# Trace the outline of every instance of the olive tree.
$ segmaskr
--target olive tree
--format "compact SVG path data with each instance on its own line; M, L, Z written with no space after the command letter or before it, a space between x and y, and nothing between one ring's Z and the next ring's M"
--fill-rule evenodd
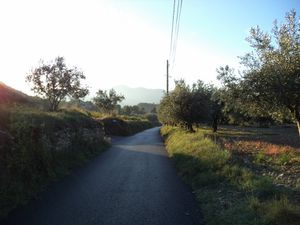
M286 14L285 22L279 25L275 20L271 33L263 32L259 27L251 28L249 37L246 39L251 45L253 51L241 57L241 63L245 68L240 77L235 76L229 67L221 67L218 71L219 77L223 82L227 97L227 104L231 99L232 103L251 114L259 114L263 116L271 115L273 117L279 114L283 114L288 111L295 120L298 126L299 136L300 134L300 28L299 19L296 18L296 12L293 10Z
M49 111L57 111L59 106L60 102L68 96L77 99L84 97L89 93L88 89L86 87L82 87L81 80L85 79L83 72L79 71L76 67L72 68L68 68L63 57L58 57L53 61L55 62L45 63L41 61L39 66L31 71L26 77L26 81L33 84L32 90L39 95L44 98L48 100L49 104Z
M205 85L201 80L191 86L187 85L184 80L176 81L175 89L168 94L164 96L160 103L158 111L158 117L160 121L164 124L175 125L181 126L185 128L190 131L193 131L193 124L198 124L201 122L207 121L210 115L209 113L211 105L211 94L209 85Z
M93 99L94 104L103 112L105 113L112 114L116 108L119 102L123 101L125 98L123 95L119 94L118 95L114 89L110 89L109 91L98 90L95 97Z
M244 91L244 93L248 95L250 100L254 101L262 107L266 108L271 111L277 111L283 108L288 110L294 118L297 124L299 133L300 136L300 29L299 18L296 17L296 12L293 10L286 14L285 22L279 26L276 20L270 34L264 32L258 27L250 29L250 35L247 39L254 51L253 53L249 53L242 57L242 62L247 68L242 79L241 86Z

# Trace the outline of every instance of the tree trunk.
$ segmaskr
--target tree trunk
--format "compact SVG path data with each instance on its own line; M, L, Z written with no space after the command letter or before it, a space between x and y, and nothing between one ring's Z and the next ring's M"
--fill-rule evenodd
M53 112L57 112L58 111L58 107L60 102L57 101L57 102L52 103L51 110Z
M297 123L299 138L300 136L300 119L298 120L297 121L296 123Z
M58 109L58 105L53 103L50 105L50 111L52 112L56 112Z
M214 118L212 122L212 128L214 133L217 132L218 126L218 118Z
M187 126L187 127L190 133L191 132L195 132L193 128L192 123L188 123Z

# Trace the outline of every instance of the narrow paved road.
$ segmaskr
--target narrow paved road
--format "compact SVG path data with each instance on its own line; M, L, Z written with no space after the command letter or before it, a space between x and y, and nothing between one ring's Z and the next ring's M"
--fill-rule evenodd
M201 215L190 189L184 184L176 174L174 166L168 157L159 134L159 128L153 128L133 136L114 140L112 147L87 165L79 169L61 181L54 184L37 200L30 202L27 206L17 210L10 214L7 220L1 224L28 225L148 225L178 225L201 224Z

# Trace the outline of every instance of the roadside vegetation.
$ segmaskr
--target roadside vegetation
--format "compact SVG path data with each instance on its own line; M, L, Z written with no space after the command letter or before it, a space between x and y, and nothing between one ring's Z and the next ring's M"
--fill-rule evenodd
M13 108L1 107L0 110L1 127L0 136L0 150L1 148L0 161L0 218L4 216L12 209L21 204L23 204L32 197L36 196L45 185L67 174L74 168L84 163L104 150L109 144L106 140L101 124L100 124L87 115L76 111L44 112L35 109L22 107Z
M299 127L300 79L300 23L293 10L286 14L285 22L280 24L275 20L273 30L269 33L262 31L258 26L250 30L250 35L247 39L253 51L241 57L242 71L236 71L228 66L220 67L217 71L222 86L218 87L199 81L189 86L184 80L176 81L174 90L164 96L158 110L159 119L164 125L161 129L170 157L174 160L180 175L192 186L201 206L206 224L211 225L239 225L295 225L300 223L300 131Z
M128 115L112 114L114 115L98 112L92 111L94 112L90 112L91 116L103 125L104 129L106 135L125 136L132 135L139 132L156 126L160 126L160 124L157 118L156 114L150 114L152 113L144 114Z
M223 224L242 225L248 224L259 225L269 224L280 225L286 224L293 225L299 224L300 218L300 179L299 175L300 165L300 149L287 146L259 142L251 137L251 132L227 128L221 128L220 134L215 134L210 130L206 128L196 129L196 132L192 133L178 127L165 126L161 129L161 133L165 140L167 149L170 156L174 161L179 173L187 183L192 186L196 195L202 210L206 224L211 225ZM243 135L249 139L246 141L232 142L232 138L237 138ZM214 134L218 139L222 138L222 145L213 141Z

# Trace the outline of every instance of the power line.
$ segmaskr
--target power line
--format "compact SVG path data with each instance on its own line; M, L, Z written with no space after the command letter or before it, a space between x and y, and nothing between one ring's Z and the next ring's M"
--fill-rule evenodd
M175 8L176 0L174 0L173 5L173 10L172 21L171 36L170 46L169 55L169 59L171 58L173 42L174 25L175 10Z
M172 69L173 69L175 62L176 54L178 39L179 28L181 15L182 4L183 0L179 0L177 6L177 11L175 31L176 31L175 36L175 41L173 47L174 48L173 51L172 65Z
M172 25L171 34L171 41L170 46L169 59L171 63L172 68L174 67L176 54L178 38L179 28L180 20L181 16L181 12L183 1L184 0L177 0L179 1L174 0L173 5ZM175 14L176 14L176 18L175 18ZM175 24L174 22L174 18L175 20ZM177 5L176 3L177 1Z
M177 46L178 37L180 20L181 16L181 12L183 0L178 0L177 3L177 10L176 7L176 0L174 0L173 3L172 25L171 32L171 37L169 55L169 60L167 60L167 72L166 79L167 77L166 84L166 92L168 95L169 91L169 62L172 62L171 67L172 65L171 71L173 68L175 63L175 59ZM176 15L176 20L175 17L175 13ZM175 22L174 24L174 20L175 18Z

